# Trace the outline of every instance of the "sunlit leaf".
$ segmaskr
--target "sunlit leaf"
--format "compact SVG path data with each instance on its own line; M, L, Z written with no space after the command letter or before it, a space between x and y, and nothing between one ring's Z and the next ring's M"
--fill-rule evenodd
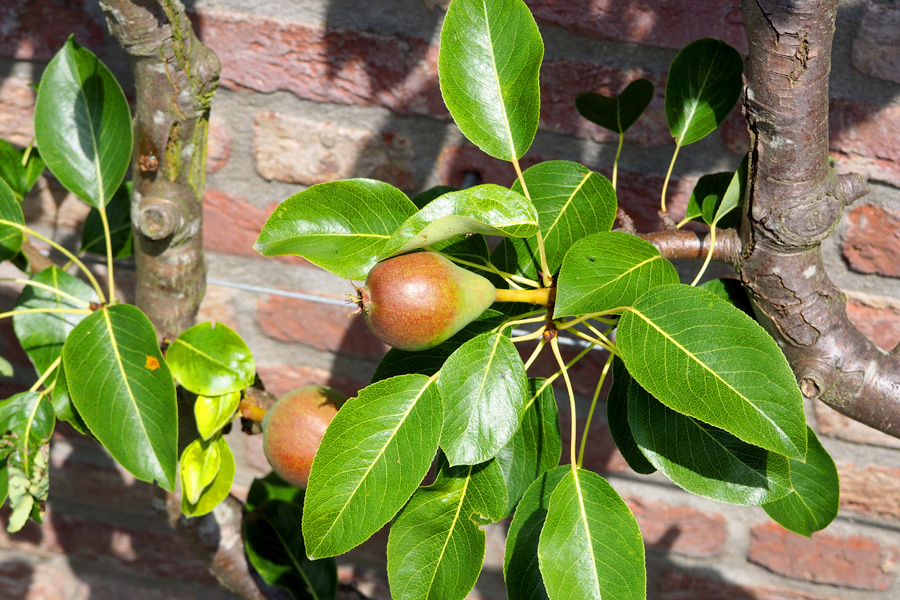
M187 516L201 516L210 512L227 497L231 490L234 481L235 471L235 462L233 454L225 438L219 437L209 443L208 447L216 446L216 453L219 457L219 465L214 477L200 492L197 501L193 503L189 501L187 494L182 494L181 512Z
M241 399L241 391L235 391L224 395L209 397L199 395L195 401L194 413L198 431L204 440L208 440L219 431L233 419Z
M174 376L186 389L197 394L208 396L219 396L243 389L252 385L255 379L255 362L248 347L239 334L221 323L204 322L196 325L183 332L169 347L166 353L166 361Z
M21 206L17 201L13 192L5 181L0 180L0 261L12 258L18 254L24 240L24 234L20 226L24 226L24 217Z

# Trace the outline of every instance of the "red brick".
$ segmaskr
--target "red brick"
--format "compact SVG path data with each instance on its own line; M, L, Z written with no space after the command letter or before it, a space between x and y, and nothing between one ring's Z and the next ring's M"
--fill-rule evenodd
M223 169L226 165L231 155L232 141L226 124L223 120L216 117L211 117L209 126L206 169L210 173L215 173Z
M281 20L214 11L202 11L195 16L202 41L214 50L222 63L221 86L230 89L264 92L289 91L301 98L322 102L350 105L383 106L399 113L441 115L447 114L440 96L436 67L437 48L430 46L426 40L383 36L372 33L340 29L329 30Z
M885 590L891 585L895 575L893 566L899 556L897 548L887 548L873 539L862 536L839 537L820 532L814 533L810 539L791 532L772 522L752 527L749 560L779 574L796 579L866 590Z
M259 174L266 179L309 185L354 177L364 177L384 181L409 191L417 186L411 163L415 157L411 139L396 133L381 132L302 117L272 113L258 113L254 123L254 157Z
M720 552L727 540L727 525L721 514L708 514L686 506L674 506L659 502L655 502L635 497L625 497L626 502L636 518L646 545L651 547L691 556L711 556Z
M641 77L649 79L656 88L655 98L645 112L625 135L625 140L641 147L656 147L674 143L664 113L664 100L665 78L662 74L648 72L642 69L623 70L601 66L586 61L564 60L547 60L541 67L541 123L543 128L601 142L618 142L618 135L591 123L580 115L575 107L575 98L582 92L594 92L609 96L620 93L629 82Z
M569 0L525 0L539 24L557 26L577 35L602 39L624 41L673 48L679 48L699 38L710 37L722 39L745 53L747 44L740 7L731 0L709 0L699 3L693 0L640 0L624 3L613 0L587 0L583 2L573 2Z
M326 385L340 391L349 397L356 396L359 390L365 387L369 383L368 379L364 380L343 373L324 370L302 365L278 365L276 366L259 366L257 370L260 378L264 384L267 391L279 397L296 388L311 385Z
M618 174L617 193L619 206L633 219L637 230L643 232L660 230L664 227L658 213L660 209L660 197L665 176L628 172L620 170ZM670 180L667 192L667 211L677 222L684 215L690 195L696 182L695 178L683 178ZM600 171L608 175L605 169Z
M866 74L900 84L900 5L877 3L869 0L866 5L866 10L852 44L852 61L855 68Z
M900 142L895 132L900 128L900 106L880 106L864 102L833 99L830 103L829 125L831 138L830 143L831 154L836 159L838 168L845 172L858 172L870 178L887 182L896 185L900 185Z
M794 589L766 586L742 586L716 579L703 574L683 572L667 569L661 578L658 599L663 600L838 600L847 596L830 593L826 596Z
M0 138L20 147L25 147L31 142L34 136L33 117L36 90L29 86L30 81L18 77L10 76L0 80Z
M840 504L841 508L874 517L880 517L900 521L900 469L871 465L862 467L839 461L837 465L841 485Z
M0 22L3 26L0 30L0 55L22 60L48 60L61 48L71 33L75 35L76 42L87 47L97 47L103 44L103 30L98 23L94 22L86 9L84 0L5 0L0 7Z
M80 229L90 210L90 206L66 190L55 178L43 176L37 180L36 184L26 196L22 206L26 222L30 224L40 224L55 229Z
M863 334L884 350L890 350L900 342L900 307L898 301L890 298L855 293L848 295L847 312L850 319Z
M351 303L346 306L331 305L298 299L275 296L269 296L258 301L257 310L257 319L263 334L281 341L301 344L339 354L363 358L380 359L389 348L372 334L361 315L349 316L355 311Z
M853 420L839 413L823 403L818 402L814 404L815 420L815 428L819 434L836 438L855 443L881 446L900 449L900 439L891 436Z
M847 216L848 224L843 249L844 256L853 270L864 273L873 273L900 278L900 211L869 205L861 205L852 208Z

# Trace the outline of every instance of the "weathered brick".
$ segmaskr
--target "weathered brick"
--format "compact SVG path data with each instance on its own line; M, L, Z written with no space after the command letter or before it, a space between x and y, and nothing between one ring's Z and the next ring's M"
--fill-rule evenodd
M39 224L54 228L80 229L90 210L90 206L69 192L53 177L40 177L30 192L26 196L22 205L26 222L33 224Z
M228 129L227 124L224 120L214 116L210 119L208 136L206 169L210 173L215 173L222 170L227 164L231 154L232 146L232 141Z
M831 154L836 159L838 167L844 172L858 172L872 179L883 181L900 186L900 140L895 132L900 128L900 106L882 106L860 101L832 99L830 103L829 125Z
M242 196L208 188L204 193L203 222L204 232L203 239L205 251L247 256L259 258L260 254L252 248L268 217L274 209L276 204L263 208L252 205ZM276 257L276 259L299 264L308 264L304 259L290 255Z
M638 232L655 231L663 228L663 224L659 216L660 204L660 196L664 180L664 176L630 172L620 170L618 174L617 187L617 196L619 205L633 219ZM696 182L694 178L671 179L667 191L667 211L676 221L683 217L691 193Z
M0 590L4 598L22 600L87 600L91 595L89 586L75 574L65 558L61 556L39 559L19 552L0 552Z
M746 52L747 44L740 7L731 0L710 0L700 3L690 0L641 0L623 3L612 0L588 0L584 2L574 2L567 0L526 0L538 23L557 26L577 35L602 39L623 41L672 48L679 48L699 38L712 37L724 40L742 52Z
M389 348L372 334L361 315L350 316L355 308L349 304L345 306L325 304L299 299L276 296L268 296L258 301L257 310L257 319L263 334L282 341L301 344L339 354L364 358L379 359Z
M358 373L351 374L315 368L304 365L287 364L285 365L269 365L259 366L257 371L267 391L279 397L296 388L311 385L324 385L334 388L349 397L354 396L369 383L368 374L362 375Z
M75 35L76 42L87 47L97 47L103 45L103 30L100 25L92 20L83 0L5 0L0 7L0 23L4 23L0 30L0 55L22 60L48 60L61 48L71 33Z
M254 156L258 172L264 178L309 185L354 177L364 177L385 181L405 190L412 190L416 185L412 165L414 150L410 138L396 133L375 131L295 116L273 113L259 113L254 121Z
M221 86L230 89L264 92L289 91L301 98L322 102L350 105L383 106L404 114L446 115L438 86L436 66L436 47L421 39L393 37L342 29L324 29L277 19L205 10L194 15L203 41L214 50L222 63Z
M847 293L848 298L847 307L848 316L862 333L880 347L886 350L890 350L900 342L900 301L892 298L859 293Z
M819 434L836 438L855 443L882 446L892 448L900 448L900 439L886 434L846 417L823 403L818 402L814 404L815 422L815 428Z
M840 504L841 508L874 517L880 517L900 521L900 469L872 465L860 466L845 462L836 461L841 487Z
M824 595L781 587L763 586L741 586L708 576L708 570L704 569L704 573L693 573L667 569L660 580L658 600L838 600L849 597L839 593L830 592Z
M470 174L477 174L474 183L492 183L509 187L516 179L515 171L509 162L496 159L486 154L475 146L467 144L460 146L446 146L439 155L437 168L441 184L460 188L464 187ZM541 160L538 157L528 154L520 162L523 170Z
M898 557L898 548L887 548L875 540L862 536L839 537L818 531L809 538L790 532L774 522L770 522L752 527L750 548L748 555L749 560L779 574L796 579L866 590L886 590L895 578L895 564Z
M20 147L26 147L33 139L34 133L33 118L36 90L29 86L29 81L15 76L0 78L0 138Z
M229 288L208 283L206 290L197 318L198 322L210 321L216 323L222 323L236 330L239 329L236 312L232 302L236 294L242 293L242 292Z
M885 3L868 0L866 10L852 43L852 61L855 68L866 74L900 84L900 6L894 3Z
M648 79L654 84L656 92L653 100L645 112L625 135L627 141L642 147L656 147L674 143L669 131L664 110L665 75L640 69L623 70L601 66L587 61L563 60L548 60L541 67L541 124L543 129L551 130L601 142L618 142L617 134L593 124L579 114L575 106L575 98L582 92L594 92L609 96L621 93L628 83L640 77Z
M847 216L848 225L843 247L843 254L852 269L864 273L873 273L900 278L900 211L869 205L860 205L851 209Z
M631 496L627 496L625 500L638 522L644 541L647 546L690 556L713 556L721 551L728 537L727 526L724 518L719 514L708 514L686 506L675 506Z

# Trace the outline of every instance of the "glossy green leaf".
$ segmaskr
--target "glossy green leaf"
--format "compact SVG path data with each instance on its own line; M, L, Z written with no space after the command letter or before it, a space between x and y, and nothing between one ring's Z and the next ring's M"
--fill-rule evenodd
M526 170L523 175L531 199L537 209L548 265L551 272L556 272L570 247L578 240L593 233L610 231L616 216L616 196L611 184L606 178L577 163L565 161L545 161ZM517 180L512 187L513 191L523 192L521 182Z
M180 461L180 470L182 486L182 491L185 501L191 504L196 504L205 488L212 483L219 471L221 459L217 440L210 443L203 440L194 440L183 450Z
M516 160L526 153L532 142L538 126L540 105L539 72L543 56L543 43L535 21L525 3L520 0L455 0L448 9L441 34L438 67L441 92L448 109L463 134L486 153L496 158L509 161Z
M265 256L291 254L298 255L342 278L363 280L378 258L389 238L417 209L405 194L387 183L364 179L352 179L315 185L287 199L278 206L266 222L254 247L258 251Z
M571 466L563 464L543 474L530 485L518 504L507 534L504 562L504 579L509 600L548 600L538 562L538 552L540 535L545 522L551 495L561 480L571 472Z
M254 479L249 489L245 506L247 512L252 511L259 505L269 500L278 500L296 504L302 508L305 490L292 485L286 482L276 473L272 471L264 477Z
M16 257L24 241L24 234L21 228L24 224L24 217L21 206L17 201L12 190L5 181L0 180L0 261Z
M523 364L513 342L505 335L494 333L484 333L466 342L447 359L438 377L438 386L443 402L443 429L441 437L441 446L451 464L477 464L492 458L508 443L519 427L525 407L529 399L527 378Z
M46 167L45 163L41 157L37 148L32 147L25 164L25 186L26 192L31 190L34 186L38 179L43 173Z
M449 192L458 191L458 188L443 185L439 185L420 192L411 198L411 200L418 209L424 208L430 202L440 196Z
M23 152L18 150L11 144L5 140L0 139L0 180L4 180L13 193L17 201L21 201L25 194L28 190L26 176L26 169L22 162L23 156Z
M703 207L711 197L711 202L719 202L724 195L730 184L734 175L732 172L720 172L716 173L706 174L700 177L694 187L690 196L683 221L703 221Z
M439 442L442 418L441 399L431 378L421 375L403 375L372 384L344 404L327 429L312 465L303 518L303 531L309 557L333 556L347 551L363 542L391 519L410 497L425 475L432 461Z
M74 405L68 391L68 386L65 374L64 364L61 360L56 374L52 382L51 401L55 412L58 419L65 421L80 433L84 435L91 436L90 432Z
M710 292L722 299L728 302L752 318L755 318L751 302L743 285L740 280L729 278L721 278L709 280L697 286Z
M723 194L704 197L702 211L704 221L712 227L726 228L740 226L741 212L737 210L743 198L747 179L748 156L745 156L739 168L733 173Z
M156 332L148 318L135 306L120 304L98 310L75 326L64 347L62 357L71 400L91 432L120 464L140 480L152 482L156 479L163 488L172 491L175 485L177 454L177 410L173 378L159 350Z
M166 360L176 380L189 391L206 396L218 396L241 390L252 385L255 379L255 362L244 340L233 330L221 323L204 322L196 325L183 332L169 347L166 353Z
M210 397L204 396L198 396L195 401L194 408L194 413L198 431L204 440L208 440L234 419L241 397L240 390L222 395Z
M794 532L808 537L829 525L837 515L839 507L839 484L838 473L833 460L821 444L812 429L808 427L807 453L805 462L790 459L790 492L784 497L769 503L763 504L763 508L770 517L784 527Z
M783 496L789 491L790 471L786 457L749 444L720 429L666 407L634 382L629 388L628 401L628 421L636 443L651 464L682 488L695 494L721 502L740 505L758 505Z
M608 427L612 438L620 452L630 467L636 472L642 474L651 474L656 471L656 467L648 461L636 443L628 421L628 413L629 397L638 391L632 387L638 385L628 372L620 358L614 358L612 365L613 380L608 394L606 403Z
M216 446L219 457L219 466L214 478L200 491L198 499L195 503L190 502L186 494L182 494L181 512L185 515L191 517L201 516L209 513L229 495L233 484L236 468L234 457L229 445L223 437L217 437L214 442L210 442L209 446Z
M734 108L740 96L743 84L742 80L743 60L737 50L719 40L704 38L687 45L678 53L669 70L665 96L665 111L670 131L679 146L691 144L701 139L716 129Z
M7 530L11 533L15 533L23 528L29 518L38 523L43 523L44 505L47 499L49 490L49 444L45 444L38 451L34 457L31 470L27 473L16 464L7 463L9 504L12 511L9 517Z
M112 199L106 207L107 216L112 244L113 258L126 258L133 255L133 232L130 213L132 182L128 181L119 187ZM106 256L105 234L99 210L93 207L86 218L82 231L82 252L89 252Z
M243 521L244 545L248 557L253 566L268 584L284 589L296 600L329 600L334 599L337 591L337 567L333 557L312 561L307 558L300 524L302 516L302 489L300 495L298 504L276 499L264 501L246 515Z
M419 351L407 351L391 348L380 361L372 378L372 383L400 375L415 373L431 376L439 372L448 357L467 341L481 334L496 330L507 320L506 316L496 311L489 309L447 340L434 347Z
M575 106L581 116L602 127L619 134L624 134L636 121L646 109L653 98L654 92L654 86L648 79L636 79L628 84L624 90L618 95L609 97L596 93L583 93L578 95L575 100Z
M617 343L627 369L643 388L669 408L725 430L746 442L784 455L803 459L806 449L806 425L801 396L792 370L775 342L756 322L727 302L702 289L677 284L657 287L644 294L620 319L617 336Z
M493 461L499 466L506 483L508 499L504 516L511 514L522 496L535 479L559 464L562 446L558 412L555 396L551 385L545 385L546 379L532 379L528 381L529 400L522 418L520 427L506 446L501 449Z
M493 184L486 184L462 190L447 193L435 199L405 221L392 235L382 250L380 259L396 254L402 254L460 236L475 233L500 236L521 237L533 235L538 229L538 218L534 206L521 194Z
M538 547L538 561L549 599L556 600L573 598L598 600L605 598L643 600L646 596L646 572L643 541L635 518L623 500L603 478L590 471L570 468L552 492Z
M621 232L595 233L576 242L566 256L559 276L554 317L561 317L604 312L609 310L633 305L638 298L648 290L661 285L679 283L678 273L671 263L660 255L659 251L650 243L629 234Z
M75 313L51 313L24 313L13 316L13 326L20 343L39 373L44 373L61 354L63 346L70 331L88 315ZM37 283L73 296L87 303L99 301L94 289L82 281L55 266L52 266L35 274L31 280ZM26 286L16 301L16 309L84 309L84 306L43 287Z
M418 489L391 525L387 548L388 576L392 599L397 600L424 600L434 598L449 600L463 600L472 589L482 568L485 550L485 533L477 524L486 522L479 517L487 513L502 514L506 501L503 493L503 482L498 470L489 463L475 466L448 467L444 462L434 484Z
M43 159L56 178L70 191L95 207L105 206L113 197L122 181L131 161L133 140L131 116L126 98L116 78L94 54L78 45L71 36L62 48L49 63L41 78L35 109L35 137Z

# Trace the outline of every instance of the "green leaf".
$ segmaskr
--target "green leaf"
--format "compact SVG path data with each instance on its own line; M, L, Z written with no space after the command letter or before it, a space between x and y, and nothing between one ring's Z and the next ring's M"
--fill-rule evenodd
M214 478L200 492L197 502L193 503L189 501L187 493L182 494L181 512L185 515L191 517L201 516L209 513L229 495L233 484L236 468L233 454L225 438L219 437L214 441L209 443L209 447L216 446L216 453L219 457L219 465Z
M196 325L183 332L169 347L166 353L166 360L175 378L183 387L196 394L208 396L218 396L241 390L252 385L255 379L255 362L245 342L235 331L220 323L205 322Z
M25 166L22 163L23 153L15 148L12 144L4 140L0 139L0 179L6 183L14 194L17 201L21 201L28 190L27 186Z
M487 235L514 237L524 237L532 235L538 231L538 217L533 205L521 194L493 184L485 184L462 190L447 193L435 199L409 218L394 232L380 253L382 259L395 254L402 254L466 234L479 233Z
M447 359L438 377L438 386L443 402L443 429L441 437L441 446L451 464L478 464L496 455L509 441L518 429L526 405L529 399L527 378L523 364L513 342L505 335L497 333L484 333L466 342Z
M340 277L362 280L377 261L388 239L417 209L403 192L386 183L364 179L353 179L315 185L287 199L278 206L264 225L254 248L265 256L292 254L300 256Z
M198 396L195 401L194 408L194 413L198 431L204 440L208 440L226 425L233 420L241 398L241 391L236 391L222 395L210 397L204 396Z
M434 347L419 351L406 351L392 348L387 352L378 365L372 378L372 383L400 375L415 373L422 374L430 377L439 372L448 357L467 341L481 334L495 330L503 324L507 319L505 315L496 311L489 309L447 340Z
M286 482L276 473L272 471L264 477L254 479L250 487L245 504L246 511L252 511L258 506L269 500L279 500L297 504L302 508L305 490L292 485Z
M442 415L440 398L432 379L421 375L403 375L375 383L360 391L358 397L349 399L336 415L326 431L312 465L303 520L304 539L309 557L333 556L347 551L363 542L391 519L409 498L428 471L439 443Z
M703 200L703 219L711 227L719 227L724 228L740 226L741 213L736 210L740 205L743 198L747 179L748 155L745 156L738 169L732 174L727 187L721 196L716 195L708 196Z
M6 455L8 465L21 469L27 478L31 479L35 472L34 462L42 447L49 442L55 426L55 416L52 405L42 393L29 391L14 395L0 404L0 432L2 439L0 446L0 456Z
M170 492L174 489L177 457L177 410L173 378L159 350L156 332L148 318L135 306L120 304L98 310L79 323L72 331L64 347L62 356L71 400L91 432L123 467L142 481L157 482Z
M644 294L620 319L617 335L617 343L626 367L642 387L668 407L725 430L746 442L789 456L802 459L806 450L806 427L801 394L792 371L774 340L755 322L739 310L707 291L679 284L656 287Z
M21 206L17 201L13 192L4 180L0 180L0 261L11 259L18 254L24 240L24 234L21 228L14 225L24 226L24 217Z
M616 196L611 184L606 178L577 163L565 161L545 161L526 170L523 175L531 199L537 210L549 268L551 272L556 272L570 247L578 240L593 233L609 231L614 223L616 212ZM512 186L513 191L524 192L518 179Z
M629 399L633 394L638 393L639 385L628 372L620 358L614 358L612 365L613 380L607 398L607 421L609 430L614 442L630 467L636 472L642 474L651 474L656 471L656 467L648 461L636 443L628 421L628 413Z
M494 460L502 472L506 485L508 499L504 516L511 514L522 496L535 479L559 464L561 453L561 436L556 399L551 385L545 385L546 379L528 379L529 387L528 392L530 400L523 415L520 427L506 446L501 449Z
M9 504L12 510L9 520L7 529L10 533L14 533L22 529L29 518L38 523L43 522L44 504L47 500L49 488L49 444L45 444L39 450L34 458L32 471L28 473L15 464L7 464Z
M42 175L45 169L45 163L41 157L37 148L32 147L25 166L25 184L26 193L32 189L40 176Z
M654 86L648 79L636 79L628 84L619 95L610 97L595 93L583 93L578 95L575 100L575 105L581 116L598 125L621 135L629 129L643 113L653 98L654 92Z
M417 490L392 524L387 545L388 577L393 600L422 600L441 597L446 600L463 600L472 589L482 568L485 550L485 532L477 526L487 521L480 517L486 513L502 514L506 499L503 494L503 481L497 469L491 467L492 463L473 466L449 467L444 461L434 484Z
M785 496L790 486L788 459L782 455L751 445L720 429L667 408L634 382L629 386L628 403L628 421L636 443L649 462L682 488L695 494L721 502L740 505L757 505Z
M27 313L15 315L13 319L14 330L21 345L40 374L44 373L60 356L66 339L75 326L88 315L75 313L47 313ZM100 302L93 288L82 281L55 266L52 266L35 274L30 280L63 292L87 302ZM48 289L34 286L26 286L16 300L16 309L84 309L85 307Z
M131 116L126 98L119 84L113 75L94 54L78 45L71 36L62 48L49 63L42 76L35 108L35 138L43 159L56 178L70 191L95 207L105 206L114 196L130 164L133 144Z
M688 204L683 222L690 221L703 221L703 208L712 197L711 202L720 202L733 178L734 172L719 172L704 175L699 178L692 191Z
M710 292L722 299L728 302L752 318L755 318L751 302L743 285L739 279L721 278L709 280L697 286Z
M9 491L9 470L6 461L2 461L0 464L0 508L4 505L8 497Z
M789 459L791 491L784 497L763 505L765 512L774 520L791 531L809 537L815 532L823 529L832 522L837 515L839 504L839 482L838 475L834 462L819 441L812 429L808 427L807 453L805 462Z
M428 189L415 195L411 200L418 209L422 209L429 203L440 196L449 192L458 191L458 188L443 185L439 185Z
M525 3L520 0L455 0L448 9L441 34L438 67L441 92L450 113L463 134L486 153L501 160L513 161L525 154L532 142L538 126L540 104L539 71L543 56L543 43L535 21Z
M133 255L133 232L130 215L132 182L128 181L120 186L106 208L112 246L113 258L126 258ZM98 208L92 208L85 220L82 232L82 252L89 252L106 256L105 234Z
M552 492L538 547L538 561L549 598L556 600L564 598L593 599L609 598L643 600L646 596L646 573L643 542L635 518L623 500L602 477L590 471L569 469Z
M195 440L182 451L180 463L180 469L182 485L182 491L185 501L191 504L196 504L205 488L212 483L219 471L221 459L217 440L210 443L203 440Z
M682 48L672 63L668 76L665 95L665 111L670 131L679 147L698 141L716 129L724 120L735 106L740 96L743 84L742 80L743 60L737 50L719 40L704 38L693 42Z
M246 515L243 521L244 546L250 562L268 584L284 589L296 600L329 600L334 599L337 591L337 563L331 558L312 561L307 558L300 525L302 516L302 489L296 504L276 499L264 501Z
M671 263L660 255L659 251L648 242L624 232L607 232L594 234L576 242L566 256L559 275L554 317L561 317L604 312L609 310L633 305L638 298L648 290L661 285L679 283L678 273Z
M53 380L53 387L51 393L51 399L57 418L68 423L81 434L91 436L90 432L74 405L69 394L67 381L65 375L64 365L62 360L57 368L57 372Z
M12 377L14 374L14 370L11 363L0 355L0 376L5 377Z
M545 522L551 494L562 479L571 472L571 466L563 464L543 474L530 485L518 504L507 534L504 562L504 577L509 600L543 600L548 598L538 563L538 552L540 535Z

